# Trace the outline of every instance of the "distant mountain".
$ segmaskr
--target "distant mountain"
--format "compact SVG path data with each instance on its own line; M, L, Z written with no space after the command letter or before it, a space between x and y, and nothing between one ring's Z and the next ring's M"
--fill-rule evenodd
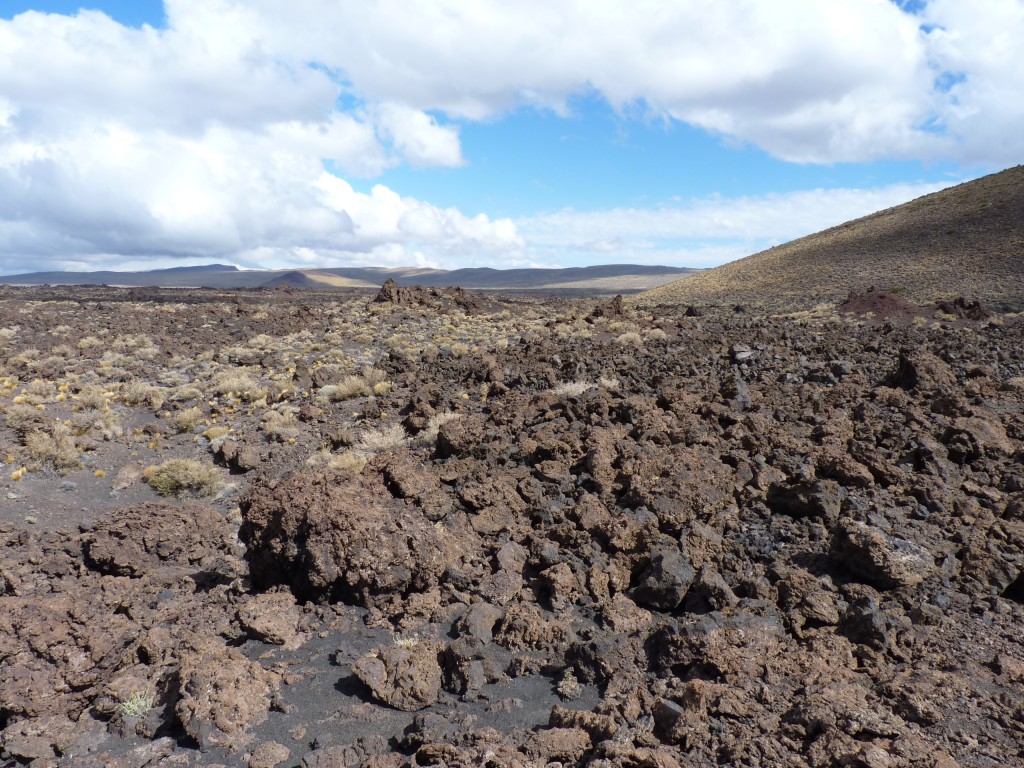
M791 242L636 296L639 303L706 304L742 304L777 310L801 309L844 299L851 289L861 291L870 286L899 293L920 303L963 296L977 298L994 308L1024 309L1024 165L980 178Z
M140 272L43 272L0 276L0 284L25 285L101 285L143 287L205 287L218 289L287 287L297 289L367 288L379 286L390 277L401 285L417 284L432 287L458 286L480 290L531 290L570 293L633 293L674 281L699 270L660 266L632 265L606 265L559 269L514 269L472 268L447 271L417 268L335 268L292 270L242 270L226 265L207 265L195 267L180 267Z

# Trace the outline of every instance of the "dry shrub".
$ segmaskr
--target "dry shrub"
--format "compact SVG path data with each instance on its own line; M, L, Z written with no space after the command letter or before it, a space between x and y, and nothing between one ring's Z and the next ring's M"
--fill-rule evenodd
M353 446L357 452L370 455L400 448L408 442L408 435L400 424L394 424L378 429L365 431L360 434Z
M116 412L110 409L106 409L100 413L88 424L88 428L98 432L105 441L109 441L123 434L123 430L120 423L120 415Z
M666 332L660 328L651 328L643 332L643 338L650 341L665 341L668 337Z
M221 475L217 468L199 461L190 459L170 459L157 466L148 467L143 474L146 481L159 495L166 496L184 497L191 496L200 497L213 495L220 489L222 482Z
M554 387L552 391L556 395L560 397L578 397L595 385L591 383L581 380L570 382L565 382Z
M216 454L227 440L232 431L232 428L224 425L211 427L203 432L203 437L210 442L210 451Z
M216 393L222 395L232 393L244 400L253 401L265 398L267 393L265 389L261 388L258 378L258 372L250 368L240 367L234 369L223 371L215 375L213 379L213 388Z
M202 390L192 385L181 385L174 388L170 398L173 402L189 402L203 399L204 397Z
M299 433L297 425L297 417L298 409L291 405L282 405L278 409L268 411L263 418L262 428L266 435L272 439L283 441L296 437Z
M29 458L35 469L50 465L62 473L82 466L80 454L75 443L74 436L70 428L58 420L48 430L37 430L29 433L25 438L24 444Z
M123 384L120 392L122 401L128 405L145 405L153 410L159 410L166 398L167 389L136 380Z
M109 402L109 393L101 387L97 385L89 385L82 388L74 397L79 409L90 410L99 410L107 406Z
M203 411L197 406L194 407L183 410L176 414L174 418L176 430L180 433L192 433L203 419Z
M372 388L362 376L354 375L349 375L336 384L324 386L319 391L316 399L321 402L334 402L372 395Z
M18 433L24 433L34 428L40 427L45 420L37 409L31 405L25 404L12 404L6 408L5 419L8 427Z
M27 349L16 355L11 357L8 361L9 365L14 368L26 368L31 367L33 363L39 358L41 354L39 350L35 349Z
M333 454L327 450L321 450L307 460L306 466L312 469L327 469L343 475L355 476L361 472L367 461L366 457L351 451L346 451L340 454Z
M625 346L643 346L643 339L639 333L635 331L628 331L616 337L615 342L618 344Z

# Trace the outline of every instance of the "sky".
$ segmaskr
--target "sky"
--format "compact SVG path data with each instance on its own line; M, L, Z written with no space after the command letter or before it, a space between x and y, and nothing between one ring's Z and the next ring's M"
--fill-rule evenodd
M615 262L710 267L1022 162L1024 137L1024 0L516 0L290 0L0 0L0 274L56 269L147 269L217 262L248 268L371 266L472 267L562 267Z

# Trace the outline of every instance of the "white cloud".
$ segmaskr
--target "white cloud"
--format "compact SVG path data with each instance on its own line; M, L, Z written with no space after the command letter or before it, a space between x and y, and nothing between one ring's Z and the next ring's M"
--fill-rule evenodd
M258 8L282 50L310 55L342 74L358 93L373 101L389 101L469 119L487 119L524 104L564 111L571 95L595 91L618 108L641 104L653 113L756 144L779 157L800 162L833 162L891 156L916 157L938 153L946 146L941 137L920 128L937 110L928 37L919 28L920 20L887 0L789 0L785 3L703 0L586 3L544 0L463 2L456 0L362 2L358 0L297 0L284 6L274 0L247 0L246 6ZM189 14L188 2L177 0L175 13ZM308 27L309 18L320 20L315 30Z
M659 208L620 208L592 211L563 210L515 220L519 231L537 253L573 253L572 261L582 263L638 263L698 267L715 266L747 255L943 189L950 184L897 184L871 190L851 189L813 190L753 197L727 198L716 196Z
M722 230L750 244L788 236L767 209L787 202L701 201L685 211L624 209L597 214L555 214L519 222L468 216L379 187L364 195L324 169L351 178L371 178L396 165L457 167L465 164L458 129L461 121L490 120L523 105L566 113L574 95L595 94L624 111L683 121L792 161L829 163L895 157L1010 165L1024 154L1024 102L1018 97L1024 77L1024 0L930 0L916 16L887 0L794 0L771 4L752 0L693 0L584 3L568 0L378 0L166 0L167 28L128 28L93 10L70 16L28 12L0 24L0 272L53 264L179 259L290 263L416 260L445 265L554 259L556 243L579 254L649 258L670 238L716 238L716 243L692 246L702 258L720 258ZM789 208L805 229L817 227L813 200ZM570 230L589 215L595 230L568 237L544 229L558 221ZM830 211L840 211L841 191L831 193Z
M170 4L173 24L165 30L125 28L100 12L84 11L74 17L30 12L0 23L0 200L0 273L86 263L102 267L122 263L165 264L174 259L274 264L413 262L450 263L479 254L515 254L524 246L510 221L462 215L379 188L362 195L324 169L369 178L398 163L454 166L463 163L457 130L405 104L381 103L344 112L336 106L342 87L322 69L276 50L273 37L261 38L264 17L242 5L219 1Z

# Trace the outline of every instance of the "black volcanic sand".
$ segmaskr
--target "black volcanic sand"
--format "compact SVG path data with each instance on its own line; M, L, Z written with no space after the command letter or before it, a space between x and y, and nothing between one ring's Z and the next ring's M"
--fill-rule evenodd
M575 766L649 768L725 765L942 768L1024 765L1024 320L1019 315L947 322L924 311L916 322L867 322L852 315L776 318L659 308L654 316L595 310L596 302L487 299L475 315L442 294L435 303L366 306L373 295L1 289L2 377L18 378L0 394L2 453L11 455L0 490L0 762L41 766ZM213 499L162 499L141 480L113 485L120 469L157 463L173 456L221 464L227 486ZM21 443L48 423L13 405L17 396L47 418L75 422L82 465L63 474L41 465L15 481L9 474L30 459ZM191 382L204 388L226 366L245 366L266 399L228 392L151 408L121 402L118 385L146 379L173 395ZM123 430L100 439L71 397L93 381L108 389ZM334 401L324 396L347 372L371 361L389 383L372 395ZM182 435L169 428L177 413L198 402L208 423L232 426L231 443L211 444L207 425ZM369 448L365 437L396 423L407 439ZM322 458L361 451L366 465L306 463L320 449ZM284 432L266 431L266 410L296 413ZM102 345L78 344L105 327Z

